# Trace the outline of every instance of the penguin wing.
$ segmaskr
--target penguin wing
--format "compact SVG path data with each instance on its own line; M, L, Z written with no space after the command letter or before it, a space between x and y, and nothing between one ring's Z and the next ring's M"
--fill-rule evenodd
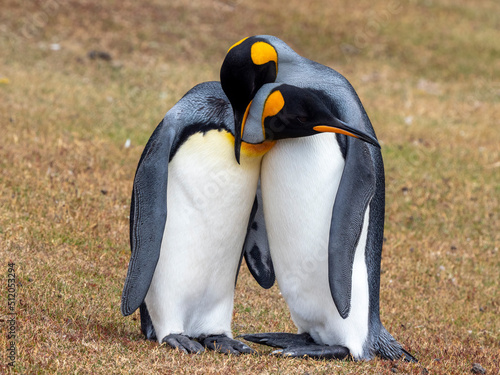
M156 128L143 151L135 176L131 202L130 225L131 256L122 296L121 312L125 316L132 314L142 303L147 293L159 258L162 240L167 214L167 204L166 199L167 193L168 165L173 143L176 134L175 127L167 126L165 118Z
M347 142L345 156L345 165L333 207L329 241L329 253L328 260L330 289L335 304L342 318L347 318L350 311L353 263L356 249L361 233L366 210L375 192L376 184L374 165L369 148L370 146L365 143L347 136Z
M274 268L272 262L265 223L264 217L262 196L260 184L260 179L258 186L254 203L250 217L246 236L243 248L243 254L250 272L261 287L268 289L274 284L275 278Z

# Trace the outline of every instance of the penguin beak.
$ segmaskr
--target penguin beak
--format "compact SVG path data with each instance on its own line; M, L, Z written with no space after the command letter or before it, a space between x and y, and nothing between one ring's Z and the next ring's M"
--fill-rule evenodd
M342 134L356 138L357 138L363 141L371 144L377 147L377 148L381 148L380 144L376 138L370 135L357 130L351 127L339 119L335 119L335 124L318 125L313 127L314 130L320 133L327 132L332 132Z
M236 112L235 115L235 156L238 163L239 165L240 163L240 156L242 140L245 126L249 111L250 108L252 104L252 100L247 106L245 111L242 117L240 117Z
M234 117L235 124L234 145L235 157L238 164L240 164L240 157L242 138L242 133L243 129L242 125L242 121L236 113Z

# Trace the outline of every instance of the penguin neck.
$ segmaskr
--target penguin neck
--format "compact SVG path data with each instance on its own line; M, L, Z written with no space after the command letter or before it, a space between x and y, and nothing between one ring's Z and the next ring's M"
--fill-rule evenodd
M270 141L266 140L262 142L254 144L242 141L241 148L241 156L246 159L248 158L250 159L257 158L260 162L260 160L276 143L276 141ZM226 135L230 141L230 142L234 144L234 135L228 132L227 131Z
M252 157L262 157L275 145L276 141L265 141L263 142L258 144L254 144L243 142L242 143L241 151L245 156Z

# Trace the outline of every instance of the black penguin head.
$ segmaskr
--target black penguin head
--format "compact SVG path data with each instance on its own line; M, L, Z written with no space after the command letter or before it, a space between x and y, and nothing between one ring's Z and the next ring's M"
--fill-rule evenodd
M276 49L264 39L254 36L243 39L232 46L227 53L221 68L220 75L221 85L233 108L235 120L235 153L238 163L241 144L241 127L243 119L252 100L257 92L264 84L274 82L277 76L278 62L278 57Z
M337 118L333 112L325 102L310 89L293 86L285 84L274 85L267 96L264 101L262 116L262 122L265 133L266 140L275 140L308 136L324 132L331 132L343 134L356 138L374 145L380 148L378 141L370 135L345 123Z

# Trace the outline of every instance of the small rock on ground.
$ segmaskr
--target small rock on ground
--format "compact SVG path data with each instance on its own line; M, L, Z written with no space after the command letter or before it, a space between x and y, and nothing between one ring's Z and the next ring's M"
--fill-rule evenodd
M472 367L471 372L475 374L486 374L486 370L478 363L474 363Z

